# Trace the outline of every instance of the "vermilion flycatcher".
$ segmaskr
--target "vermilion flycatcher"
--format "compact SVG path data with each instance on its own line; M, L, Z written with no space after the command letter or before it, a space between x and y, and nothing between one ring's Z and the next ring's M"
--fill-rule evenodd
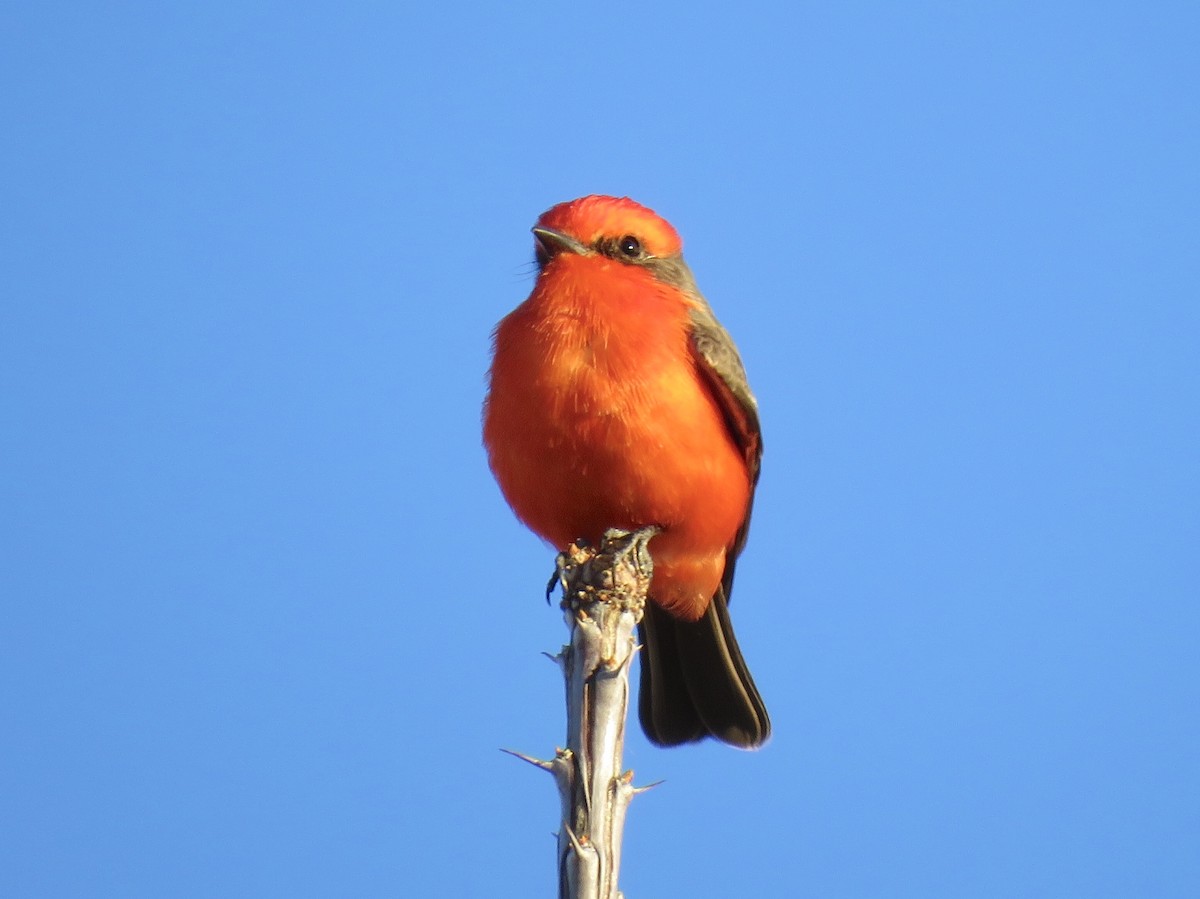
M714 316L681 255L681 240L669 222L628 198L590 196L550 208L533 228L539 274L531 296L498 324L484 416L484 438L493 472L509 504L528 527L559 549L582 537L597 546L606 529L662 528L649 545L654 564L649 600L641 627L644 658L639 706L642 726L652 742L670 746L711 736L745 749L760 746L771 732L768 715L736 642L727 609L737 556L745 543L762 451L757 405L733 341Z

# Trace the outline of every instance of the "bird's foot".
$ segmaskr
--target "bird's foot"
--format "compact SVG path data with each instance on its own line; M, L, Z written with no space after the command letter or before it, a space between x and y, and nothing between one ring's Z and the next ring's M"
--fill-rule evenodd
M547 587L547 602L556 584L562 584L564 606L593 601L615 602L619 604L644 602L653 572L653 563L648 546L649 541L662 530L656 526L649 526L633 531L611 529L606 531L598 548L580 539L557 557L555 573Z

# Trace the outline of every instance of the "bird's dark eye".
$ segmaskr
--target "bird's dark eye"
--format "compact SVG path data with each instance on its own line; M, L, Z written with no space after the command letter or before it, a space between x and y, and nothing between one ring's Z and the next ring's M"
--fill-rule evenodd
M636 259L642 255L642 247L640 242L634 235L625 235L619 240L617 245L620 253L624 256L631 259Z

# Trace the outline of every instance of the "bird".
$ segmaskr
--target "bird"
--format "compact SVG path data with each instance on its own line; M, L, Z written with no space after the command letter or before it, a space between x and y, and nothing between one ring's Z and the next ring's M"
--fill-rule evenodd
M710 737L742 749L763 746L771 732L770 718L736 640L728 610L737 559L746 541L763 452L758 407L735 344L699 290L682 253L682 241L674 227L654 211L626 197L593 195L554 205L532 227L537 273L531 294L496 326L483 415L483 438L492 471L508 504L527 527L560 550L581 537L596 546L608 529L659 528L648 544L653 563L649 600L638 631L643 650L638 717L651 743L674 746Z

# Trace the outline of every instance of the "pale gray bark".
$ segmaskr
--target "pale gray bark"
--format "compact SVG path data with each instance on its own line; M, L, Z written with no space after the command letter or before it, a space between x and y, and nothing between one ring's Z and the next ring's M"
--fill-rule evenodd
M569 641L555 658L565 677L568 714L567 745L548 761L519 756L553 774L560 793L562 822L558 833L557 854L560 899L621 899L618 883L623 828L628 804L639 790L632 786L632 773L621 770L627 716L632 696L628 676L637 648L637 625L643 614L652 567L646 544L655 531L650 529L632 534L610 530L599 549L574 545L558 558Z

